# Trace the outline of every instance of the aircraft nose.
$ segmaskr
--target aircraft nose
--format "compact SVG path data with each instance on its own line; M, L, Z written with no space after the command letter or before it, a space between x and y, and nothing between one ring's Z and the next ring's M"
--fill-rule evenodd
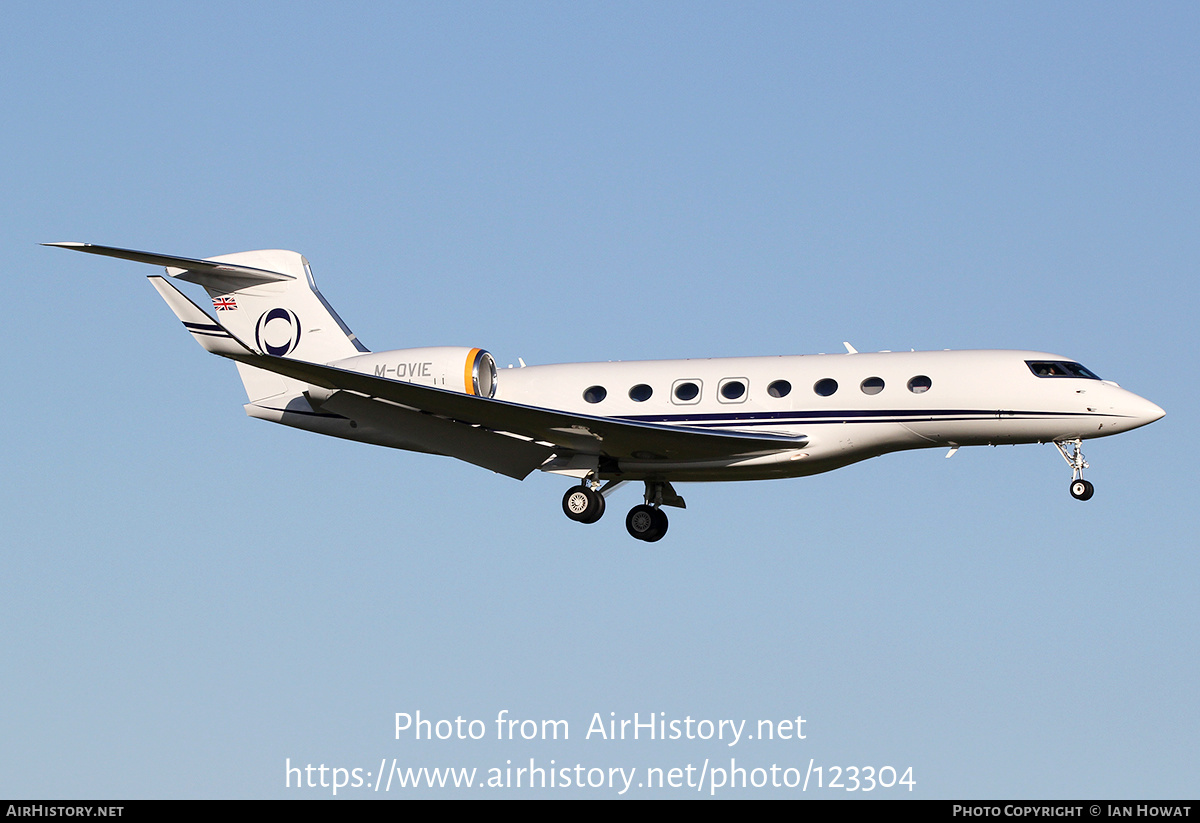
M1144 423L1148 424L1157 420L1165 416L1165 411L1157 405L1143 398L1144 407L1143 416Z
M1130 393L1126 406L1122 411L1134 421L1131 428L1147 425L1165 416L1165 411L1154 403L1140 396Z

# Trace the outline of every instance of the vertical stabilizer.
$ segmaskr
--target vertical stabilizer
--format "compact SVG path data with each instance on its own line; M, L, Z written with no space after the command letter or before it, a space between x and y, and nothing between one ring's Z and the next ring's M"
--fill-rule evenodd
M324 363L366 352L366 348L354 336L317 290L308 261L297 252L281 250L262 250L237 253L210 258L205 262L279 273L288 277L277 281L249 283L210 272L178 267L167 267L167 273L176 278L198 283L207 290L221 324L237 337L259 351L270 355L319 363Z
M207 290L215 313L215 320L160 275L149 279L196 340L208 351L228 357L250 350L280 357L323 364L368 352L317 290L308 261L297 252L282 250L250 251L200 259L77 242L58 242L45 245L166 267L168 276L201 285ZM308 407L302 396L305 383L237 362L240 375L251 403L271 397L278 404L296 402Z

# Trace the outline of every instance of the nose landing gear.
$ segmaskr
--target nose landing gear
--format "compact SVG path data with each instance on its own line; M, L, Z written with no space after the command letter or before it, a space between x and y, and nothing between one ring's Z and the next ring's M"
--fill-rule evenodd
M1073 471L1073 477L1070 487L1070 493L1076 499L1084 501L1089 500L1094 494L1094 485L1083 478L1083 470L1089 466L1081 450L1082 442L1080 438L1067 441L1053 441L1055 445Z

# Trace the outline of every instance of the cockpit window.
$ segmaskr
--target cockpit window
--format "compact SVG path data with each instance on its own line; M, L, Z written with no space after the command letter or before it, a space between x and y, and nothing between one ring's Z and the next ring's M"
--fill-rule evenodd
M1100 380L1098 376L1077 362L1061 361L1025 361L1032 372L1039 377L1065 377L1082 378Z

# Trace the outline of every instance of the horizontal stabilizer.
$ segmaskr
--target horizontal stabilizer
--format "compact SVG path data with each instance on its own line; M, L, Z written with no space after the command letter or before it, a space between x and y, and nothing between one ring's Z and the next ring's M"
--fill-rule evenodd
M140 251L76 242L54 242L41 245L62 248L167 267L171 276L225 292L231 292L239 289L270 282L295 280L292 275L247 266Z

